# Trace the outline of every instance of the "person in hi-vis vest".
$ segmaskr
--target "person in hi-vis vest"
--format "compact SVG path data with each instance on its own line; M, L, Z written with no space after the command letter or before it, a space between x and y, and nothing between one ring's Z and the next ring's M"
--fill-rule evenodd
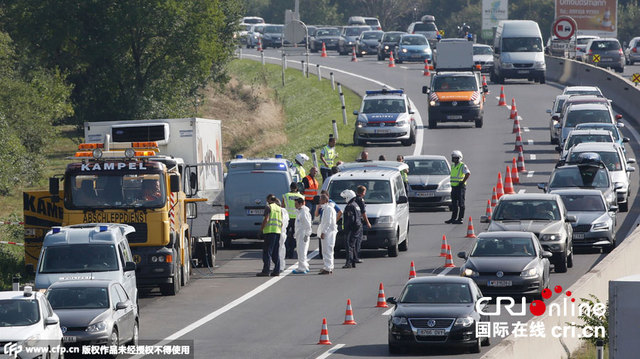
M465 211L465 203L466 183L470 175L470 172L467 166L462 162L463 156L460 150L454 150L451 155L452 161L452 165L450 177L452 206L451 204L452 215L450 219L444 222L450 224L462 224Z

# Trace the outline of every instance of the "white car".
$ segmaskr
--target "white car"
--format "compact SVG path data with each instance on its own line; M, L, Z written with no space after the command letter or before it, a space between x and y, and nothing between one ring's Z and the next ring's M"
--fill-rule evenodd
M566 86L563 91L562 95L593 95L597 96L604 97L604 96L599 88L595 86Z
M572 95L558 95L554 101L552 108L547 110L546 112L551 115L549 122L550 140L552 144L558 144L560 135L560 128L556 126L559 122L560 117L564 102Z
M567 138L562 146L556 146L556 151L560 152L560 160L565 160L568 153L571 148L576 145L581 143L604 142L615 143L613 136L611 132L607 130L596 130L592 129L582 130L573 129L569 134Z
M58 317L53 311L46 297L41 293L32 291L32 287L26 286L23 291L16 291L0 292L0 344L0 351L1 357L17 357L23 359L46 357L47 358L62 358L63 356L60 352L63 342L63 336ZM28 347L38 348L29 353L26 349ZM38 352L35 350L43 350Z
M598 39L599 37L598 36L588 35L579 35L578 37L577 35L576 54L576 60L580 61L584 61L585 59L586 47L589 41L593 39Z
M354 145L361 145L367 142L395 142L399 141L405 146L409 146L415 143L417 127L417 116L419 116L413 103L406 95L403 90L395 90L381 89L383 90L367 91L363 99L360 110L356 110L352 113L357 116L356 125L353 137Z

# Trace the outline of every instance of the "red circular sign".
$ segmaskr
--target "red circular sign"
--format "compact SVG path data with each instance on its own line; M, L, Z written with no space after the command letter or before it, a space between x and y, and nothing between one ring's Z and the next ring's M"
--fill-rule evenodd
M570 17L562 16L564 17L559 17L554 21L553 28L553 34L560 40L568 40L572 38L575 33L577 29L577 25L574 19Z

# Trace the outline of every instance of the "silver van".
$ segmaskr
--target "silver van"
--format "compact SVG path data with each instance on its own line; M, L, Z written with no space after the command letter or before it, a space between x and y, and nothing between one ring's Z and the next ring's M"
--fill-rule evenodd
M546 80L546 65L545 61L542 37L538 24L534 21L528 20L504 20L499 23L494 40L494 69L491 73L491 81L501 84L503 84L505 79L510 78L526 79L544 84Z
M122 284L130 298L137 301L138 295L135 271L136 265L126 236L135 232L135 228L125 224L101 224L91 223L60 227L54 227L45 235L42 250L38 261L35 279L35 289L47 289L50 285L59 281L97 279L114 280Z
M364 227L361 249L387 249L390 257L398 257L398 251L406 251L408 247L409 223L409 208L407 196L400 171L408 168L408 164L392 161L372 161L374 162L348 163L339 166L340 172L329 177L323 184L322 189L327 190L331 199L342 209L346 206L346 202L339 194L348 188L355 192L359 185L364 185L367 189L364 199L366 204L366 212L372 228ZM336 250L344 248L345 233L339 232L336 242Z

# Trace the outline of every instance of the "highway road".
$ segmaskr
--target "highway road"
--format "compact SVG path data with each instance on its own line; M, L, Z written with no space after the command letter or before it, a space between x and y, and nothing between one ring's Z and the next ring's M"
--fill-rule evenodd
M384 252L365 252L363 262L355 269L341 269L344 258L337 256L335 274L326 276L315 275L321 268L321 259L311 259L311 273L303 276L289 274L273 278L257 278L254 274L261 269L261 250L255 241L239 241L232 249L219 251L218 267L213 270L200 270L192 281L175 297L162 297L153 293L141 299L141 339L166 343L178 339L195 341L195 358L315 358L329 354L333 357L387 357L387 310L375 307L379 282L383 282L386 296L397 296L408 278L410 261L415 261L419 276L437 274L458 275L458 268L442 274L443 260L439 255L442 234L446 235L453 253L470 249L473 242L465 237L467 226L444 224L451 214L444 211L426 212L412 212L408 252L403 252L396 258L387 258ZM476 233L487 228L479 223L500 170L504 173L505 165L511 165L515 137L507 108L496 106L500 87L491 83L485 109L484 128L476 129L470 124L441 125L435 130L424 129L421 148L384 145L367 147L372 159L381 154L392 160L398 154L440 154L448 156L453 149L460 149L471 172L467 193L467 216L473 216ZM510 79L505 86L506 100L516 99L518 112L522 119L527 175L521 176L521 184L516 186L516 191L539 192L535 183L547 181L558 156L549 141L547 109L562 87L550 83L543 85ZM391 68L372 57L359 58L354 64L348 56L338 56L332 51L327 59L314 54L310 62L332 69L337 81L361 94L366 90L380 88L372 80L397 88L404 88L417 106L425 124L427 120L426 96L419 91L428 79L422 75L423 64L404 64ZM574 266L565 274L551 274L552 286L560 285L566 288L605 256L597 252L588 252L575 255ZM629 213L618 214L619 240L635 227L638 214L637 206L632 205ZM342 326L347 298L351 299L357 326ZM317 345L323 316L327 318L331 346ZM451 350L413 351L411 356L450 357ZM638 135L630 132L628 125L624 135L633 138L629 153L638 153ZM634 204L638 201L638 174L632 174L632 193ZM276 50L266 50L267 61L273 62L280 56ZM200 236L207 231L201 219L193 233ZM459 353L459 358L478 358L478 354ZM253 59L258 60L255 51L244 50ZM513 322L513 318L501 317L493 320ZM317 81L314 66L309 81ZM461 259L453 258L457 268L463 263ZM289 57L299 68L299 58ZM311 251L317 247L317 241L313 240ZM287 260L287 266L294 264L293 260ZM491 347L482 347L485 354ZM336 352L326 353L330 348Z

